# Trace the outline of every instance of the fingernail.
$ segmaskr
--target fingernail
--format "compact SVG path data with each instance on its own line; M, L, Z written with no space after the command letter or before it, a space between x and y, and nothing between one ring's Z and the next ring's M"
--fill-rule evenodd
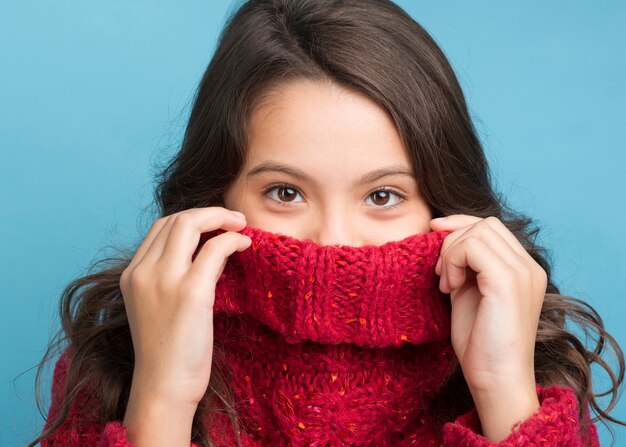
M231 212L236 218L240 219L245 220L245 215L243 213L236 211L231 211Z
M447 218L445 217L439 217L437 218L431 219L431 222L441 222L445 220Z

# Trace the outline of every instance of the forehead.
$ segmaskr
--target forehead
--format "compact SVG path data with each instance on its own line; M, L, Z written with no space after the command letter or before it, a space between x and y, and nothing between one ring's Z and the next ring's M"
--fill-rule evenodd
M410 167L411 163L394 122L386 110L368 97L330 82L299 80L280 85L264 96L252 111L248 128L247 162L249 166L270 159L299 166L321 175L331 169L343 168L345 175L392 164Z

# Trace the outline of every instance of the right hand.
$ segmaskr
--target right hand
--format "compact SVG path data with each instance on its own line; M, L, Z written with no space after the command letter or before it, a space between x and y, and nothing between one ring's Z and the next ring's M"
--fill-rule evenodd
M213 348L213 308L216 284L230 255L236 251L243 251L251 245L250 237L237 233L246 226L245 217L221 207L190 209L161 218L156 221L120 278L120 286L127 313L135 356L135 366L130 400L165 404L174 407L195 409L205 393L210 379ZM220 228L227 231L208 240L192 262L201 234Z

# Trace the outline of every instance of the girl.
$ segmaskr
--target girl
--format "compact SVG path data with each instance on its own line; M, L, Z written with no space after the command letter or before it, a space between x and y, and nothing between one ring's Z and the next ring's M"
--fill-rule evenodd
M445 56L425 30L395 4L384 0L249 0L229 20L198 90L180 152L162 172L156 195L161 214L137 249L97 272L69 284L61 302L63 330L47 352L44 363L67 341L55 368L51 406L43 433L30 445L193 445L444 445L448 446L599 445L594 422L601 419L622 423L609 416L625 371L622 352L590 305L558 293L530 220L510 211L492 189L484 154L471 122L460 86ZM595 361L611 377L613 398L605 412L592 391L591 366ZM589 349L564 326L568 320L597 335L597 344ZM616 354L620 365L616 373L600 356L607 344ZM591 421L589 407L599 416Z

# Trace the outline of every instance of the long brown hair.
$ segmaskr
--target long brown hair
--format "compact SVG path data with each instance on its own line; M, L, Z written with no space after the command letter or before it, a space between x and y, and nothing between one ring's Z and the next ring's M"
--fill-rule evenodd
M598 416L591 421L605 420L625 424L607 414L614 408L624 376L624 357L619 345L605 329L599 314L585 302L561 294L553 282L545 250L535 243L539 230L530 219L514 212L492 188L489 169L460 85L446 57L430 35L403 10L389 0L251 0L242 4L230 17L221 34L217 48L198 88L180 150L159 172L155 198L161 217L189 208L222 205L222 194L238 175L245 156L247 124L251 110L281 83L297 79L328 80L372 98L391 115L410 156L418 186L435 217L458 213L482 217L493 216L501 219L548 274L548 285L538 328L535 354L536 382L543 385L560 384L573 388L581 404L581 421L587 403ZM101 423L123 419L129 394L134 362L132 341L119 284L120 275L132 258L133 250L122 250L119 256L109 257L95 264L89 274L70 283L62 295L60 310L62 325L39 366L36 381L40 385L42 366L68 345L73 355L68 370L66 398L56 417L31 445L56 430L66 417L74 399L86 391L92 394L83 411L95 415ZM207 401L222 401L218 407L199 406L194 419L192 441L205 446L212 445L202 421L218 411L226 411L236 425L236 413L226 385L225 369L221 366L217 339ZM448 380L433 412L438 423L446 422L474 406L460 368ZM593 392L591 364L597 363L609 376L612 386L604 393ZM590 348L565 325L576 324L593 343ZM600 355L609 350L617 360L616 372ZM606 410L600 407L598 397L612 395Z

